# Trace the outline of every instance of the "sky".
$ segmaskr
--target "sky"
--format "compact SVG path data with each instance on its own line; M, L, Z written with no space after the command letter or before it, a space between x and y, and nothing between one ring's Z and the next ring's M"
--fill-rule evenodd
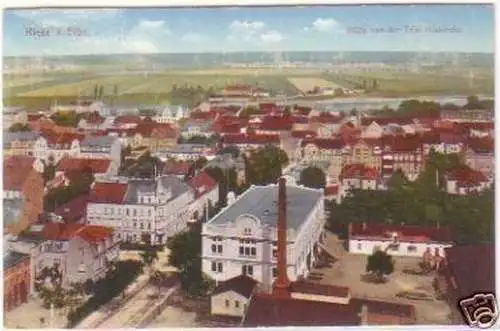
M256 51L376 51L494 52L494 9L492 5L386 5L295 7L170 8L80 9L4 10L3 55L8 56L68 55L134 53L190 53Z

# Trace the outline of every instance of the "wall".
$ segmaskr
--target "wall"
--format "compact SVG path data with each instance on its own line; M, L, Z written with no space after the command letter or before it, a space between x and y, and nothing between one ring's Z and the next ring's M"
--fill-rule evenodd
M233 291L229 291L214 295L211 298L211 315L217 315L230 316L243 317L249 300L243 296ZM239 301L239 305L240 306L236 307L235 301ZM226 306L226 302L227 300L230 306Z
M8 311L17 307L28 300L28 297L31 293L31 266L30 259L27 258L14 265L4 271L4 310Z
M449 244L437 243L422 243L400 242L398 251L390 249L387 251L390 255L397 256L405 256L422 257L428 247L431 249L431 253L434 254L435 248L438 248L441 256L444 256L444 248L453 246ZM360 254L371 255L373 252L376 246L378 246L382 249L384 249L388 246L391 241L389 240L365 240L349 239L349 253L354 254ZM413 252L408 252L408 246L415 246L416 248ZM361 243L361 248L357 247Z

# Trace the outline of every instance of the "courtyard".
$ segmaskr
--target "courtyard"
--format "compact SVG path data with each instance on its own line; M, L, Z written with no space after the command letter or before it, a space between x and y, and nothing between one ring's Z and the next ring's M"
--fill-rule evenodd
M449 315L450 309L446 302L435 299L433 284L434 271L426 275L409 273L408 270L417 270L421 258L394 257L394 272L387 277L387 282L380 284L369 282L364 277L367 260L367 256L350 254L344 249L343 241L338 239L336 235L328 232L324 244L333 258L329 258L329 263L318 268L311 270L309 280L317 283L349 287L351 291L351 297L381 300L389 302L411 304L415 306L418 324L435 324L442 325L450 324ZM399 296L405 292L415 293L423 298L419 300L409 299Z

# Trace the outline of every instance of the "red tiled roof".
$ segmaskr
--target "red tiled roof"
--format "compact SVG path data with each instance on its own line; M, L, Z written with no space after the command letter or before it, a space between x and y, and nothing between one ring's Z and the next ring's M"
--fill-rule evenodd
M62 223L51 222L44 225L42 232L42 237L47 240L56 240L65 241L70 240L77 236L90 243L95 243L103 240L109 237L113 233L113 229L106 227L94 225L89 225L69 223L70 224Z
M69 147L73 142L75 140L81 141L85 139L85 135L77 133L68 132L64 132L58 133L51 130L42 130L41 132L42 136L46 138L48 145L67 146Z
M104 117L100 116L101 115L97 112L94 112L87 116L86 122L90 124L100 124L104 123L105 119Z
M89 199L89 194L83 194L58 207L54 211L55 214L61 216L66 222L70 223L74 223L85 217L86 213L87 203Z
M250 297L258 283L257 281L250 277L245 275L239 275L229 279L225 281L220 283L215 289L212 295L216 295L224 292L233 291L247 298L251 298Z
M195 111L190 113L190 119L201 120L212 120L216 117L217 113L217 112L210 111L206 112L199 111Z
M56 170L62 172L77 171L81 171L87 168L91 169L93 173L106 173L110 166L112 160L104 159L97 159L75 158L63 158L58 164Z
M368 167L363 164L350 164L343 167L340 177L341 179L350 178L355 178L370 179L372 180L377 178L378 174L377 169Z
M308 116L312 109L311 107L305 107L295 106L294 111L295 112L303 115Z
M384 126L392 123L402 125L409 124L413 123L413 119L409 117L365 117L361 119L361 125L366 126L372 123L373 122L375 122L381 126Z
M271 134L248 134L240 133L238 134L227 134L222 137L223 143L228 144L263 144L280 143L280 136Z
M44 115L42 114L29 114L28 113L27 118L29 122L36 121L44 117Z
M344 142L340 139L333 138L315 138L311 139L305 139L301 142L301 146L304 147L308 145L309 144L313 144L317 146L318 148L323 149L341 149L345 146Z
M350 296L350 291L349 287L331 285L315 283L304 281L295 281L290 284L290 293L295 293L293 292L299 293L317 295L346 298Z
M4 158L3 169L3 189L6 190L19 191L21 190L28 175L33 169L34 157L26 156L11 156L7 158Z
M454 168L447 170L446 175L448 180L457 181L458 186L464 186L471 187L478 186L488 181L485 175L478 171L472 169L466 165L462 165L462 166Z
M95 183L92 188L90 193L89 202L102 203L121 204L125 196L127 189L127 184L121 183Z
M292 137L297 138L307 138L316 137L317 135L317 133L315 131L311 130L292 130L291 133Z
M413 135L407 136L409 135L405 136L399 137L394 137L390 139L387 141L390 145L392 151L397 152L412 152L422 147L422 143L420 137L417 135Z
M119 137L125 136L128 137L134 136L136 132L136 129L134 128L110 128L105 131L107 135L111 134L115 134Z
M336 124L341 122L343 118L342 116L338 116L333 114L329 112L321 112L318 116L314 116L310 118L310 121L315 122L332 124Z
M354 309L353 305L346 305L323 302L319 302L282 297L278 297L264 293L257 293L251 299L243 323L243 327L276 326L282 327L287 326L337 326L360 325L361 321L358 310Z
M490 293L495 293L495 244L476 244L474 245L461 245L445 248L445 265L455 280L458 288L456 294L459 299L470 295L473 293L485 292Z
M291 130L294 122L292 117L288 117L272 115L267 115L262 118L262 122L260 123L259 128L263 130L278 131L287 131Z
M217 187L217 182L210 176L205 172L200 172L199 174L190 179L188 184L194 189L196 193L195 197L197 198L211 191Z
M113 123L115 125L134 124L138 124L142 122L141 118L139 116L133 115L125 115L116 117Z
M477 153L492 153L494 150L494 143L493 139L489 138L468 138L467 143L468 147Z
M238 92L251 92L253 89L253 87L249 85L233 84L235 85L227 85L224 89L225 91Z
M337 195L339 190L339 186L337 185L329 185L325 187L324 192L325 196L333 196Z
M189 171L191 166L188 161L184 161L169 160L165 162L165 167L164 165L163 172L164 174L179 175L186 175Z
M353 237L362 238L366 240L382 240L380 239L390 240L392 233L397 233L400 241L423 242L452 242L452 235L450 229L445 227L436 228L434 227L412 226L406 225L393 225L377 223L367 223L365 228L363 230L363 224L355 223L350 224L350 236Z

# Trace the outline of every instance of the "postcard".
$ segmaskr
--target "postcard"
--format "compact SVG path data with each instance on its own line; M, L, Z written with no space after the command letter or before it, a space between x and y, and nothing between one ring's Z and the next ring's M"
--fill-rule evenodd
M3 237L4 327L13 329L74 328L81 329L164 328L405 326L494 328L499 314L495 293L494 216L495 179L494 144L494 6L490 4L373 4L359 4L242 6L6 8L3 13Z

